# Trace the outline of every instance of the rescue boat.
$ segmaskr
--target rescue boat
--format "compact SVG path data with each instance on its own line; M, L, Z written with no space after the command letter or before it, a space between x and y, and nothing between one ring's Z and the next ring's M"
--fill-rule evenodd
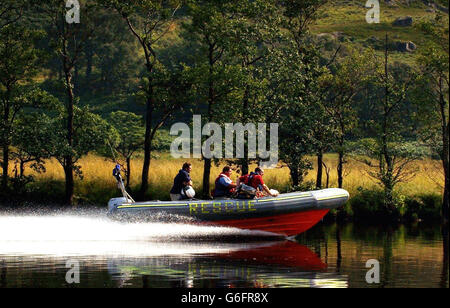
M304 232L320 222L329 211L340 207L348 201L349 193L342 189L325 189L323 190L282 194L277 197L269 197L247 200L234 199L216 200L199 200L167 201L135 202L128 194L124 193L124 197L111 199L108 205L110 215L114 217L120 216L133 217L163 217L167 215L192 218L192 221L208 224L224 226L250 230L258 230L288 236L293 236Z

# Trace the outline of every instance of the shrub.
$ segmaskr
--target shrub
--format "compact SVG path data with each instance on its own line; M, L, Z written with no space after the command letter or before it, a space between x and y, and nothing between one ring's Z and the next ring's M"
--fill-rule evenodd
M353 212L354 220L363 220L368 221L376 219L377 220L388 220L392 221L399 220L404 215L405 205L405 197L399 194L394 194L394 201L395 207L393 210L385 207L384 202L384 192L381 190L369 190L360 188L357 193L350 201L350 209L347 209L348 212Z
M441 216L442 203L442 199L440 195L434 194L421 194L423 195L418 195L407 198L405 202L406 208L405 218L412 221L420 220L431 221L439 220Z

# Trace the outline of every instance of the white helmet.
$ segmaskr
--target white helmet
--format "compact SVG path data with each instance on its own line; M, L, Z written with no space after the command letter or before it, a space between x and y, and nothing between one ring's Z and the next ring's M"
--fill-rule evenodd
M186 186L186 187L182 189L181 194L186 197L190 199L194 198L196 193L195 194L195 190L190 186Z

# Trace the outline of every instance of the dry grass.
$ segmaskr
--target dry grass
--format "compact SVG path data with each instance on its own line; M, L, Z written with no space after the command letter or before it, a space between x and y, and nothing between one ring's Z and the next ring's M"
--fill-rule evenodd
M112 176L113 163L99 156L89 155L80 161L83 173L83 180L76 179L76 194L80 196L89 196L110 191L113 196L116 192L115 180ZM439 162L428 159L414 162L411 168L417 168L417 174L410 182L399 184L398 190L406 195L430 193L442 194L443 177L439 169ZM185 160L181 159L171 159L166 157L152 160L150 171L150 192L154 198L167 198L175 176ZM366 174L367 169L364 164L350 158L345 168L344 188L348 190L351 194L355 194L359 187L371 189L376 186L376 182ZM271 170L266 170L265 181L269 186L284 192L290 185L289 170L286 166ZM47 172L43 174L34 174L37 180L42 182L57 181L64 182L64 174L61 166L56 161L52 160L46 163ZM197 159L189 159L193 166L192 176L196 190L200 192L203 173L203 162ZM325 162L330 169L330 187L337 187L337 155L328 153L325 157ZM142 164L142 159L137 158L132 161L132 172L131 187L139 187ZM212 185L216 177L220 172L223 165L219 166L213 165L210 181ZM312 170L307 177L306 181L315 181L316 171ZM324 171L323 183L326 184L326 175ZM232 177L236 178L238 174L234 173ZM27 168L28 173L32 172Z

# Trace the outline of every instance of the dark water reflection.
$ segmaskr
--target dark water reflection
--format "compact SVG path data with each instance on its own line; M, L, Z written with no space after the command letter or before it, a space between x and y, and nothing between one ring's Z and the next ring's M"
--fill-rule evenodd
M145 239L123 238L116 240L98 238L90 242L83 237L64 242L60 239L26 240L28 238L0 237L0 287L372 287L448 287L448 261L444 262L443 238L440 226L423 226L371 227L352 224L341 226L335 225L320 225L297 238L296 242L282 241L276 238L266 238L234 230L229 235L227 230L212 228L202 228L197 235L187 239L179 235L175 238L155 237ZM365 278L367 270L365 264L368 259L376 259L380 261L381 277L380 284L372 285L367 284ZM80 285L68 285L65 279L67 271L66 262L71 259L78 261L80 265ZM163 225L168 233L181 226Z

